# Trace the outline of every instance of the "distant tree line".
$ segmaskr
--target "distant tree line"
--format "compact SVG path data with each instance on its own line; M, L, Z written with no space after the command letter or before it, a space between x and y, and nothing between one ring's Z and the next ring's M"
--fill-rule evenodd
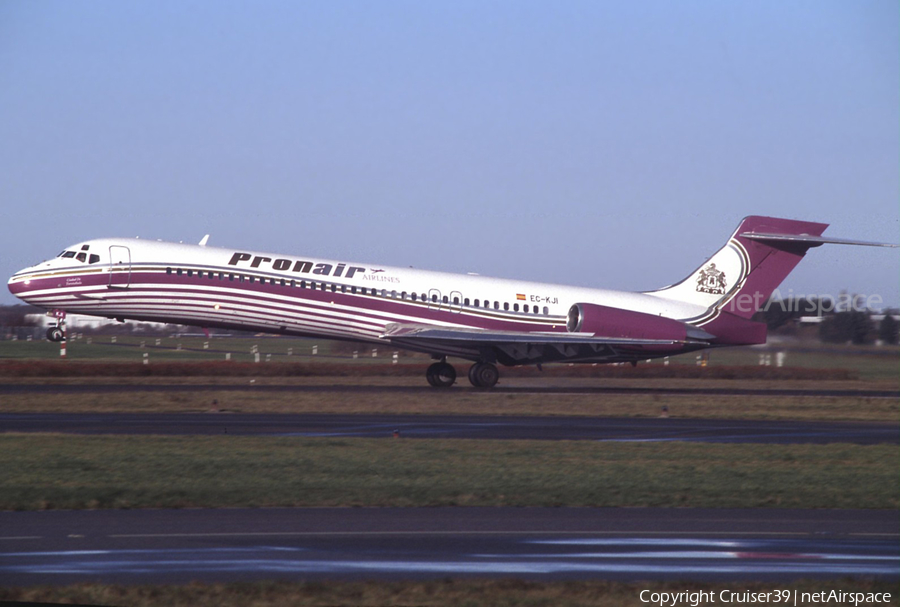
M831 298L819 298L803 297L768 301L753 319L761 322L765 322L770 332L794 333L801 317L815 316L823 318L818 325L818 337L825 343L851 343L859 345L871 344L877 340L885 344L896 345L900 339L900 324L894 317L900 314L898 310L886 310L882 319L875 321L873 312L858 305L850 305L841 310ZM848 299L855 304L853 297Z

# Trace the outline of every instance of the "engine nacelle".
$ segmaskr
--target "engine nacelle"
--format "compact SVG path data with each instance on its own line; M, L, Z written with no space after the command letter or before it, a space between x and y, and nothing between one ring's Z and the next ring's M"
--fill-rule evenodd
M676 320L654 315L589 303L576 303L571 306L568 313L566 327L569 332L580 332L591 333L598 337L684 341L687 337L703 339L713 337L699 329Z

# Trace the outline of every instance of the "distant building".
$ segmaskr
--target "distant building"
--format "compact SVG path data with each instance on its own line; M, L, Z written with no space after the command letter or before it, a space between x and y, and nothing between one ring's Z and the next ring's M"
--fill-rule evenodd
M116 326L132 330L139 328L156 331L164 329L168 325L164 323L152 322L137 322L127 321L123 323L110 318L76 314L66 314L66 327L71 330L96 330L110 326ZM30 314L25 316L25 320L43 329L57 324L57 319L45 314Z

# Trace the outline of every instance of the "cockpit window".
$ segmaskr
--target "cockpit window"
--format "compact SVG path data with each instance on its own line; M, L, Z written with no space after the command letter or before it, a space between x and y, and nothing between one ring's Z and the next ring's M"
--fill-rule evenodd
M80 252L76 255L76 259L81 262L86 262L87 257L85 252Z
M56 256L59 257L63 257L66 252L67 251L63 251L61 252Z
M61 254L62 257L67 258L74 258L76 254L74 251L66 251Z
M98 263L100 260L100 256L96 254L91 254L89 258L89 263L91 264Z

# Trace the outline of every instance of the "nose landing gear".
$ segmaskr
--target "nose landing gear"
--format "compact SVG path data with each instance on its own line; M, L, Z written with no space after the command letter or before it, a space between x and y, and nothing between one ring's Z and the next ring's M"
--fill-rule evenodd
M58 326L53 326L48 329L46 333L47 339L52 342L62 342L64 339L64 333L62 329Z

